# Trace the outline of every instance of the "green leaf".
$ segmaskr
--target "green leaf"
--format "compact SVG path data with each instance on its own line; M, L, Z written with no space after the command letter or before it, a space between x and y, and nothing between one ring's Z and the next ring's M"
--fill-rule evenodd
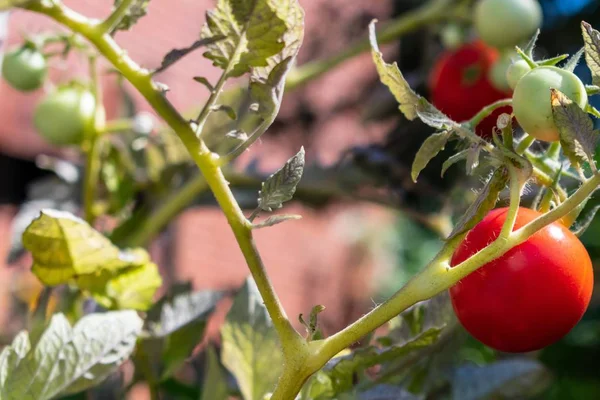
M448 129L456 127L458 124L452 120L435 107L424 98L421 97L418 102L416 110L417 114L421 121L431 127L438 129Z
M525 54L531 58L533 58L533 51L534 49L540 33L540 29L537 29L533 36L530 39L523 50Z
M153 361L153 364L162 364L161 379L165 379L172 375L185 361L203 338L208 319L212 314L216 305L222 297L221 292L206 291L191 292L188 286L181 288L175 288L161 299L149 310L144 329L145 335L140 344L151 354L155 354L158 359Z
M305 154L303 146L298 153L287 161L283 167L270 176L262 184L261 190L259 192L258 207L265 211L271 211L275 209L281 208L283 203L292 199L297 186L301 179L305 163Z
M209 37L197 40L191 45L187 47L178 49L174 49L168 52L164 57L162 61L160 66L153 72L156 73L162 72L171 66L184 57L196 50L207 45L216 43L225 38L222 36L216 36L214 37Z
M380 348L373 346L355 349L351 354L335 358L328 362L322 370L331 377L336 392L340 392L350 390L353 385L353 379L356 373L379 364L391 361L396 361L412 353L430 346L436 342L441 332L441 328L431 328L421 334L403 343L384 348Z
M125 16L115 28L115 30L129 30L137 23L140 18L144 17L147 13L147 9L149 0L135 0L129 8ZM124 0L114 0L114 8L117 8Z
M90 274L78 276L76 280L78 287L83 290L89 291L97 302L108 309L132 309L144 311L148 309L152 304L155 293L162 284L162 280L157 265L151 262L140 264L114 271L110 270L103 270L96 274Z
M443 177L446 171L453 165L463 160L466 160L469 153L470 153L470 149L466 149L457 153L450 157L443 163L441 171L441 176Z
M254 281L249 278L236 296L232 306L221 329L222 341L222 362L236 378L241 392L245 400L262 400L265 395L272 391L280 375L283 362L283 357L277 335L259 292Z
M578 167L581 162L588 162L591 168L596 172L596 166L594 160L594 153L598 142L599 134L594 129L593 123L588 114L561 92L555 89L551 89L551 102L554 121L559 131L561 145L566 155L574 166Z
M563 54L558 56L557 56L542 60L541 60L537 62L539 66L554 66L558 64L560 62L570 57L569 56L568 54Z
M268 67L267 59L279 53L285 48L286 44L283 39L284 35L295 22L287 19L288 15L278 12L285 6L290 8L297 7L296 0L289 0L277 2L273 0L218 0L215 10L207 12L206 23L202 29L201 38L220 36L225 37L222 41L209 45L204 55L213 61L214 65L220 67L232 76L239 76L250 71L252 67Z
M539 393L547 387L550 381L550 375L544 366L536 360L525 358L518 358L498 361L492 364L481 367L466 365L456 370L452 382L453 399L474 400L497 398L523 399Z
M411 176L413 181L416 182L419 174L438 153L443 150L448 140L451 136L451 132L445 131L438 132L431 135L425 140L415 156L412 166Z
M578 64L585 51L585 47L583 47L575 54L574 54L562 68L563 69L568 71L573 72Z
M223 370L216 351L211 345L206 352L206 361L204 370L205 372L202 387L202 394L200 400L225 400L229 399L227 380L226 374Z
M96 385L117 369L119 365L127 359L133 351L142 326L142 321L134 311L120 311L101 314L91 314L84 317L72 328L63 314L54 315L36 345L16 367L8 372L5 384L2 389L2 398L8 400L20 400L29 398L39 400L50 399L60 394L77 393Z
M13 371L26 356L30 350L31 346L27 331L21 331L14 339L11 345L5 347L0 354L0 388L3 388L6 383L7 377L10 371Z
M269 217L265 220L259 223L253 224L252 229L258 229L266 227L270 227L281 223L286 221L293 220L298 220L302 218L300 215L288 214L284 214L280 215L274 215Z
M453 230L447 238L451 239L460 234L471 229L478 223L495 207L500 193L505 187L508 181L508 174L504 168L497 168L494 172L481 191L476 199L468 208L465 213L456 224Z
M417 116L417 107L420 96L413 91L403 76L396 63L388 64L384 61L383 56L379 49L376 38L375 23L377 21L372 21L369 26L369 37L373 60L376 66L381 82L387 86L399 104L400 110L408 120L414 120Z
M74 276L96 273L102 269L114 270L145 261L136 259L142 254L138 252L122 252L105 237L91 227L84 221L66 212L47 209L42 211L39 217L32 222L23 234L23 246L32 253L33 259L32 271L45 285L52 286L69 282Z
M594 85L585 85L586 89L586 92L588 96L592 96L595 95L600 94L600 86ZM588 102L588 107L594 108L591 106ZM596 116L598 117L597 113Z
M592 74L592 81L594 85L600 86L600 32L592 28L592 26L584 21L581 23L585 49L585 54L586 62Z
M573 226L572 231L578 237L584 234L594 220L597 213L600 209L600 205L597 205L590 210L577 222L575 226Z

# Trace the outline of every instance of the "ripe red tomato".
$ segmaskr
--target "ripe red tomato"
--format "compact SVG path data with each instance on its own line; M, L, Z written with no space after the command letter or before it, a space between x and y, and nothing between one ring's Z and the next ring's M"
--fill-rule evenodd
M478 340L491 347L504 352L525 352L537 350L554 343L568 333L582 317L589 303L593 287L593 273L591 260L585 248L576 236L560 223L556 222L539 231L525 242L513 248L499 258L485 265L460 281L449 290L455 312L462 325ZM451 265L456 266L496 239L506 218L507 208L501 208L492 211L477 225L471 230L453 255ZM539 216L539 212L520 207L515 226L515 230Z
M497 50L486 45L479 40L462 46L456 50L446 52L436 63L429 79L432 103L439 109L455 121L461 122L470 119L484 107L498 100L511 97L512 91L505 92L495 88L489 78L489 73L494 63L500 56ZM512 113L511 107L502 107L483 120L476 128L476 132L480 137L488 138L492 137L492 129L496 126L497 118L503 113Z

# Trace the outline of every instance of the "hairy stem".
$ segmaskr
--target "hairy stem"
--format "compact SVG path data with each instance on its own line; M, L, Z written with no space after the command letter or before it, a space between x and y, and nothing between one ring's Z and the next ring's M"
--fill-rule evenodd
M126 15L130 8L133 4L135 0L122 0L121 2L105 20L98 25L98 32L102 34L106 33L111 34L116 28Z
M503 107L512 105L512 98L507 99L499 100L485 107L469 120L469 124L473 127L475 127L484 119L493 113L497 109Z

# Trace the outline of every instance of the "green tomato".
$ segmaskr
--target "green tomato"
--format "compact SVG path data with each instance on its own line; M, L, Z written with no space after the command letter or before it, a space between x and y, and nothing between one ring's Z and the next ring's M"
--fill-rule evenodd
M45 56L36 49L26 46L11 50L5 54L2 64L2 74L6 82L12 87L21 91L32 91L41 87L45 80L47 73L47 64Z
M523 59L519 59L511 64L508 68L506 72L506 79L510 88L515 89L519 80L532 69L527 62Z
M491 46L499 48L505 48L512 47L526 41L531 38L536 31L541 26L542 18L542 10L537 0L479 0L474 9L474 23L476 31L482 40Z
M94 95L88 90L83 88L71 86L65 86L50 94L37 106L34 112L34 124L39 133L43 137L49 142L56 145L76 145L81 143L87 135L93 132L94 119L96 108L96 103Z
M542 66L534 69L527 73L518 81L513 94L513 111L518 122L527 133L539 140L551 142L559 140L559 132L554 122L551 105L550 89L554 88L560 91L583 109L587 106L588 99L585 87L579 78L571 72L552 66Z
M488 77L493 86L498 90L506 92L510 92L511 88L508 83L507 78L507 70L512 63L511 56L514 54L510 53L506 53L500 58L494 62L488 73Z

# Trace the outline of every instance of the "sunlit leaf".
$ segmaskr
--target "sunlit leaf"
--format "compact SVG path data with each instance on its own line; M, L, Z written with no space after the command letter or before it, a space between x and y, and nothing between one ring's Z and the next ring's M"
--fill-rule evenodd
M136 24L140 18L144 17L147 13L147 8L150 0L135 0L129 8L125 16L115 28L117 30L128 30ZM124 0L114 0L114 7L117 8Z
M137 252L122 252L105 237L91 227L84 221L69 213L47 209L42 211L39 217L32 222L23 234L23 246L31 252L34 260L32 271L44 284L51 286L69 282L74 276L96 273L102 269L113 270L119 269L129 265L145 261L136 259L141 254Z
M581 22L582 30L585 47L585 53L586 63L592 74L592 81L594 85L600 86L600 32L592 28L592 26L585 22Z
M508 181L508 174L504 168L497 169L486 183L474 202L469 207L465 213L456 224L448 239L453 238L459 234L471 229L486 216L488 212L494 208L497 202L499 194L505 187Z
M263 183L259 193L258 204L259 208L265 211L271 211L275 209L281 208L283 203L292 199L297 186L301 179L305 162L304 155L305 155L303 146L298 153L287 161L284 166L273 174Z
M235 377L245 400L263 400L263 396L273 390L281 371L283 363L283 357L277 335L259 292L253 280L248 279L234 300L233 304L221 329L222 341L222 362Z
M221 365L216 350L211 345L206 352L205 372L202 387L202 391L201 400L225 400L229 399L227 381L227 377Z
M100 383L131 355L142 326L142 321L134 311L119 311L101 314L91 314L84 317L72 328L63 314L57 314L53 316L48 326L35 345L14 369L8 371L7 377L1 393L3 399L12 400L32 399L41 400L51 399L60 394L77 393Z
M31 346L28 334L26 331L21 331L14 339L10 345L5 347L0 354L0 388L4 387L9 372L13 371L25 357L30 350ZM0 393L2 393L1 389Z
M588 114L561 92L555 89L551 89L551 102L554 121L559 131L561 144L564 152L574 166L578 166L582 162L588 162L593 170L597 170L594 160L594 153L598 142L599 132L594 130L594 126L592 121Z
M30 2L32 2L32 0L0 0L0 11L9 9L15 7L23 6Z
M160 373L162 379L169 377L183 364L203 338L208 319L212 314L217 303L222 297L221 292L206 291L191 292L189 287L180 289L176 287L173 291L162 298L149 310L144 329L145 335L140 344L149 350L148 353L156 354L158 359L154 360L154 364L163 364Z
M547 387L550 381L550 375L543 365L535 360L524 358L517 358L498 361L492 364L481 367L469 365L458 368L455 372L452 382L453 399L470 400L480 400L492 398L498 398L523 399L539 393Z
M443 132L438 132L431 135L425 140L415 156L412 166L411 176L413 181L416 182L419 174L438 153L443 150L448 140L451 136L451 133L447 131L441 131Z
M303 218L299 215L295 215L283 214L281 215L274 215L269 217L262 222L253 224L253 229L258 229L266 227L274 226L283 222L293 220L297 220Z
M184 48L174 49L168 52L164 57L159 68L154 72L156 73L161 72L165 70L187 55L200 48L217 42L225 38L221 36L216 36L214 37L209 37L197 40L193 44L189 46Z

